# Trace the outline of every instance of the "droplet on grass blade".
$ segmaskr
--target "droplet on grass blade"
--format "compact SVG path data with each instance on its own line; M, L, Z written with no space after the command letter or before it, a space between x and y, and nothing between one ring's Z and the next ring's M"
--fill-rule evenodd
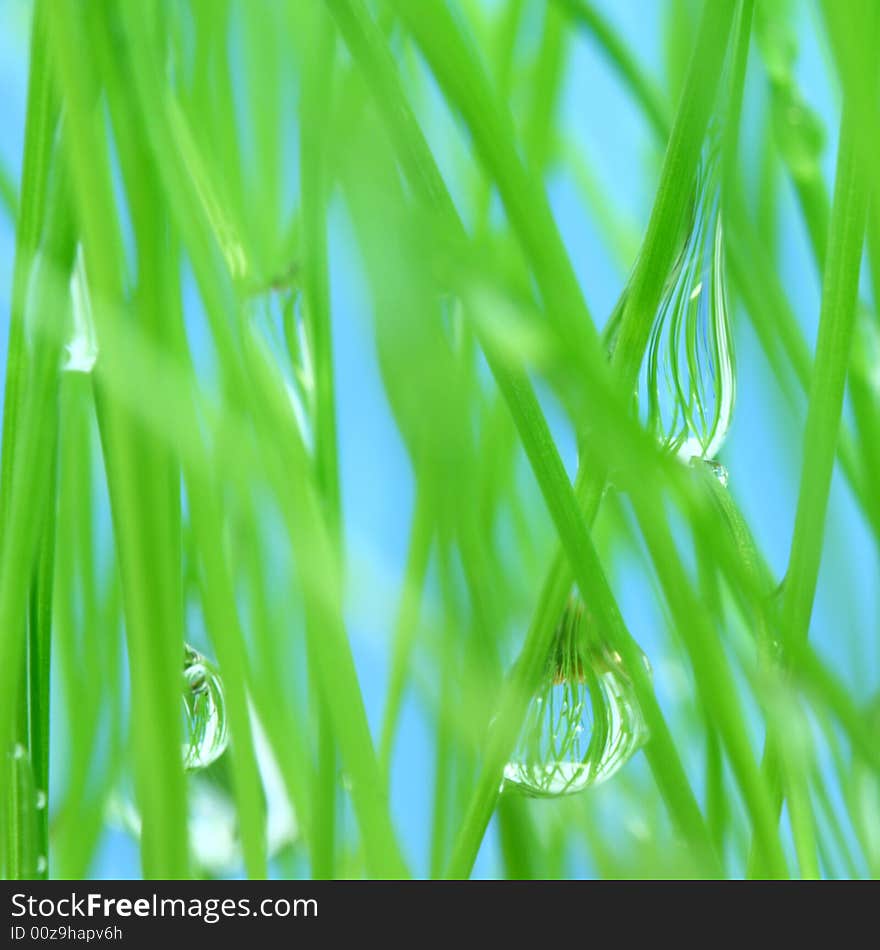
M307 446L312 446L312 419L314 414L315 384L311 344L301 296L288 275L253 293L247 300L246 315L252 330L252 340L260 349L264 357L277 372L288 395L297 426Z
M99 356L87 281L82 246L77 247L76 259L70 283L72 322L72 331L70 340L65 346L65 357L61 370L67 372L91 373Z
M661 443L686 463L695 458L714 460L726 436L731 422L735 400L735 361L726 290L719 162L719 135L711 129L699 171L688 235L669 278L653 326L643 370L642 388L646 395L647 425Z
M858 385L875 400L880 400L880 319L865 303L858 303L854 345L852 350L851 371Z
M228 732L224 692L222 682L216 668L200 653L187 645L185 649L183 672L183 691L184 739L183 750L184 768L192 770L205 768L222 755L228 743Z
M189 772L188 813L188 835L192 857L199 870L215 875L239 874L243 866L243 853L238 818L228 763L221 758L208 767ZM265 795L266 815L265 827L267 856L272 860L297 841L299 828L295 812L289 800L280 768L254 708L249 704L254 751ZM107 819L113 826L121 828L137 839L141 837L142 823L129 782L125 781L118 785L107 804Z
M611 778L648 739L648 730L636 698L631 679L619 654L595 637L589 615L582 601L572 596L558 626L554 653L538 691L531 701L518 743L504 770L503 787L535 797L554 797L574 793Z

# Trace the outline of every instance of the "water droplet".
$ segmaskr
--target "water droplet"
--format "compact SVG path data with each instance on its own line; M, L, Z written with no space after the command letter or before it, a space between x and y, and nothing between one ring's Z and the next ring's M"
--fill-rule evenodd
M315 384L311 344L301 296L291 281L296 269L292 269L291 274L272 282L269 286L254 293L248 298L247 311L252 331L252 342L259 347L265 360L277 372L288 395L297 425L307 446L312 446L312 426L310 421L314 416Z
M36 870L38 874L44 874L48 871L48 866L46 857L41 855L37 858L36 865Z
M711 128L701 162L687 237L670 275L652 329L640 386L646 406L646 424L661 443L686 463L693 458L712 459L717 455L729 429L735 401L735 363L726 289L719 164L719 132Z
M193 770L205 768L222 755L227 746L228 736L224 693L221 679L214 665L188 644L185 648L183 672L183 687L184 741L183 748L184 768Z
M582 601L572 596L557 629L556 648L541 686L530 704L518 744L504 770L504 786L535 797L551 797L573 793L606 780L615 774L648 739L648 730L636 699L631 679L618 653L598 640L591 617Z
M880 320L866 304L859 303L856 323L855 338L852 354L851 369L854 384L859 386L868 398L876 403L880 402Z
M76 258L70 282L70 289L72 305L72 332L70 340L65 347L65 359L62 365L62 371L67 372L91 373L98 357L98 350L82 245L78 245Z
M222 758L206 769L189 773L188 834L191 853L197 867L213 875L228 875L240 872L243 862L238 817L232 788L230 771ZM279 766L255 711L249 708L255 755L265 795L266 805L266 837L267 855L272 858L298 838L299 828L295 813L289 801ZM142 823L129 783L122 782L108 799L106 815L108 823L140 840Z
M705 467L711 475L715 477L720 484L724 487L728 487L729 481L729 474L725 466L716 459L707 459L695 458L691 460L691 465L701 465Z
M25 747L20 743L16 743L13 747L12 752L12 758L15 760L24 760L27 756L27 751Z
M45 809L47 805L47 796L44 790L38 789L35 796L35 807L39 810Z

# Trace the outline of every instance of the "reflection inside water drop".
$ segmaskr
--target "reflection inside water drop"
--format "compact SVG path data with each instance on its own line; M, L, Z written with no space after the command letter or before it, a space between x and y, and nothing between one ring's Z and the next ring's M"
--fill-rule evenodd
M648 738L648 731L636 699L632 683L619 654L593 638L590 618L582 601L572 597L557 630L556 650L538 692L532 699L518 744L504 770L504 785L535 797L550 797L573 793L606 780L615 774Z
M704 466L713 477L724 487L728 487L729 481L729 474L725 466L716 459L703 459L695 458L691 460L692 466Z
M301 435L308 446L312 447L313 435L311 421L314 415L315 383L311 343L301 295L292 283L292 276L288 275L251 295L246 301L246 312L252 333L252 343L260 348L264 357L277 373L285 389Z
M184 655L183 678L183 733L184 737L183 750L184 767L191 770L205 768L222 755L227 746L228 734L224 692L221 679L214 665L195 649L186 644Z
M670 275L653 325L640 385L645 399L646 423L661 443L687 463L693 458L714 459L724 441L732 419L735 397L735 363L726 289L719 164L719 136L717 130L710 131L699 171L688 235Z

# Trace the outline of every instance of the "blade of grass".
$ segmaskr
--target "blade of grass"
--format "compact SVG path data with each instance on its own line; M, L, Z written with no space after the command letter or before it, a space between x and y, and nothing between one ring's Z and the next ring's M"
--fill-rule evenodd
M2 439L2 470L0 474L0 502L5 534L14 470L23 387L27 385L26 375L34 368L25 343L24 331L27 287L40 239L48 191L52 141L58 122L58 111L45 44L45 6L39 2L33 10L22 182L27 198L19 221L17 193L7 170L3 167L0 183L4 201L17 228L7 350ZM31 768L43 791L48 791L48 657L46 647L51 632L43 609L29 624L25 614L21 616L18 634L9 629L7 636L27 636L28 646L21 654L20 682L17 688L17 710L12 743L20 744L31 758ZM47 833L47 809L35 814L40 827L35 835L41 854L46 855ZM46 573L41 570L33 582L46 591ZM0 742L5 746L7 735L0 716ZM10 831L3 839L11 848L15 836ZM15 802L8 813L15 822ZM44 606L45 598L39 592L37 602Z
M52 499L56 416L45 417L46 408L53 405L60 359L60 340L67 311L67 290L63 275L69 276L72 265L74 241L72 219L67 202L67 182L63 175L55 174L42 239L33 260L33 294L29 294L25 312L30 326L41 330L19 383L15 447L2 461L9 487L0 559L0 736L11 737L18 705L25 703L25 719L17 725L27 731L29 707L39 728L45 728L45 705L48 698L48 671L45 664L44 624L36 647L44 654L33 656L36 693L30 696L31 676L21 677L25 660L28 601L36 568L42 529L41 520L30 515L30 504L47 513L55 506ZM22 811L24 801L4 798L4 844L8 849L6 873L8 877L37 876L36 848L43 840L42 816L37 817L35 805ZM16 735L10 761L4 751L3 763L33 784L35 773L44 777L46 750L40 745L27 746L31 741L48 742L48 735ZM27 839L33 845L24 867L21 843ZM40 829L30 824L39 819Z
M425 581L433 539L433 519L430 503L423 488L417 495L402 590L392 640L392 652L379 749L380 767L387 783L390 779L393 746L407 680L408 669L417 631L422 591Z
M18 190L13 175L4 162L0 161L0 204L13 226L17 223L19 211L19 199Z
M84 256L102 354L94 371L95 391L125 603L134 729L136 790L143 821L142 846L143 871L147 877L173 878L185 876L188 866L185 793L180 737L182 629L182 603L174 601L180 578L174 576L179 559L179 501L168 492L170 474L160 448L140 430L127 411L102 391L104 367L119 357L105 341L103 332L122 311L124 300L120 237L111 184L107 146L95 105L97 79L89 68L84 68L78 53L87 41L80 8L65 1L54 5L49 34L69 125L69 156L83 235ZM141 472L153 472L157 481L141 479Z
M857 107L853 97L848 95L844 103L837 171L814 371L811 384L797 512L782 603L783 647L787 654L796 653L807 640L823 545L825 521L854 329L860 265L865 231L870 182L865 161L864 110ZM774 757L771 745L765 760L770 771ZM868 35L873 36L879 18L874 17ZM776 790L777 810L782 804L781 790ZM872 75L865 68L863 76Z

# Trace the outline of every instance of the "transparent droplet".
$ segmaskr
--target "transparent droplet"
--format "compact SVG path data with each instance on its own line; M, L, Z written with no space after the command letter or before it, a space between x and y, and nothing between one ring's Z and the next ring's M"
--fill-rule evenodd
M810 180L820 174L820 163L825 143L825 129L819 117L803 102L794 86L788 84L776 91L773 101L773 116L776 141L783 157L794 179L798 181Z
M731 424L735 398L735 372L734 351L726 290L719 162L719 135L717 129L711 129L699 170L688 234L668 280L651 333L640 386L645 398L646 424L664 446L686 463L694 458L715 459Z
M91 373L97 360L98 350L82 245L78 245L76 257L70 283L72 319L72 330L71 337L65 348L65 358L61 368L64 372Z
M302 297L292 282L295 271L254 292L247 300L247 315L252 332L251 342L258 347L265 362L277 372L288 395L297 425L307 446L312 446L312 419L314 415L316 392L311 343L304 313Z
M184 767L191 770L205 768L221 756L226 748L228 740L227 720L223 687L219 674L213 664L197 651L187 645L184 654L183 679L183 692L184 738L183 751Z
M41 855L37 858L36 865L36 869L37 873L41 875L46 873L48 869L48 865L46 857Z
M38 789L35 796L35 806L37 810L42 810L46 808L47 804L47 796L44 790Z
M189 773L188 834L191 853L197 868L214 875L237 874L243 866L243 855L237 810L226 760L221 758L208 768ZM267 856L271 859L297 840L299 828L295 813L289 800L279 766L255 710L249 708L255 756L265 796L266 812L266 840ZM110 824L124 830L137 839L141 837L142 823L129 782L122 782L108 799L107 819Z
M648 730L636 698L631 679L618 653L596 639L592 621L582 601L572 596L557 629L555 649L539 691L530 703L523 729L516 747L504 770L504 786L535 797L552 797L574 793L611 778L648 739Z
M724 487L728 487L729 481L729 474L725 466L716 459L709 459L693 458L691 464L703 465L713 477Z

